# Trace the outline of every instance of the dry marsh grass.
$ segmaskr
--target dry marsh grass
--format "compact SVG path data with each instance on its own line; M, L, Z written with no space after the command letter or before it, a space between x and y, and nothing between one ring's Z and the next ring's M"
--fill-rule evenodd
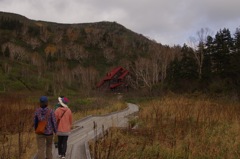
M34 138L32 134L33 130L33 113L35 108L33 104L26 100L25 96L21 98L17 96L13 96L9 97L5 96L0 98L0 108L1 112L0 121L0 147L1 145L0 152L0 158L3 159L21 158L31 147Z
M0 96L0 108L1 112L0 119L0 159L13 159L18 158L16 159L27 158L32 158L35 153L37 149L35 135L33 127L33 121L34 113L35 109L39 106L38 101L38 97L23 96L17 95L12 95L10 96ZM85 117L88 115L101 115L109 113L114 111L121 110L127 107L125 103L120 100L116 100L116 97L106 98L99 98L97 97L89 100L93 100L93 106L87 108L82 111L77 111L73 113L73 117L75 121ZM55 106L49 103L49 107L53 108ZM55 103L53 101L50 103ZM56 99L57 103L57 98L53 98ZM74 100L71 101L74 103Z
M87 108L86 108L83 110L78 111L73 113L73 116L75 121L83 118L90 115L103 115L120 110L127 108L126 102L125 104L122 100L116 100L115 96L114 98L97 98L89 99L94 101L93 105L95 105L95 106Z
M138 129L128 129L124 131L117 129L111 130L103 139L91 144L92 154L97 159L103 158L108 159L114 158L115 159L163 159L177 158L200 159L204 158L209 159L235 159L240 158L240 130L239 121L240 107L239 103L228 101L221 99L209 99L208 97L168 96L163 98L150 101L141 104L138 121Z

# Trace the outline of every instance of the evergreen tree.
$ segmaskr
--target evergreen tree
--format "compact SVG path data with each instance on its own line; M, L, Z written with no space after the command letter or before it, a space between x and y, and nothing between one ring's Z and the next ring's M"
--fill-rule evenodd
M224 28L225 29L221 30L216 34L214 42L214 47L212 57L213 71L215 74L215 75L223 77L223 78L227 76L229 70L230 62L230 56L232 55L233 47L233 40L231 36L230 32L228 29Z
M209 36L208 35L207 40L205 45L206 47L204 49L204 57L202 71L202 80L201 80L204 84L208 85L211 81L212 75L212 56L214 52L214 41L213 37Z
M171 63L169 68L168 70L167 77L168 83L169 83L171 88L175 90L191 90L196 86L190 85L188 84L190 83L197 82L198 80L198 66L195 59L194 58L193 49L184 44L181 51L183 56L175 58L173 62Z
M171 89L175 89L179 87L178 81L180 77L180 64L178 58L175 58L170 64L168 70L167 68L167 73L166 84L167 82L170 88Z
M182 49L183 56L182 57L181 62L180 60L181 70L181 77L185 79L192 80L196 80L198 77L198 66L196 62L196 60L194 60L193 53L193 49L185 45L184 45Z
M240 28L237 28L235 33L234 36L234 40L233 38L234 44L234 49L233 54L230 59L231 65L231 70L230 77L232 80L233 86L240 96Z
M234 36L233 43L234 41L234 52L232 53L236 54L240 54L240 28L237 28L235 33Z

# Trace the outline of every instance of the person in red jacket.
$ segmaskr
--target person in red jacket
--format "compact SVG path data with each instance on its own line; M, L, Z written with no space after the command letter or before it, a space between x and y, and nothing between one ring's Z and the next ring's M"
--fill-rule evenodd
M66 157L67 145L68 136L69 136L71 132L72 122L72 113L67 104L69 103L69 99L65 97L59 97L58 100L60 104L60 108L59 106L55 111L55 114L57 122L57 127L58 145L58 150L59 158L65 159L64 158Z

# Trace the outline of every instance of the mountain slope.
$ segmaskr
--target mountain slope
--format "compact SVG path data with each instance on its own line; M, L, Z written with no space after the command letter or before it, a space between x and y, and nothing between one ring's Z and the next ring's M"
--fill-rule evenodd
M134 32L115 22L105 22L74 24L63 24L41 21L32 20L20 15L9 13L0 12L0 32L1 36L0 41L1 71L1 75L0 79L3 83L0 87L0 91L23 90L21 89L34 90L41 90L50 92L54 94L58 93L67 88L71 89L90 88L94 88L98 80L108 71L112 68L120 65L129 69L132 62L141 57L148 57L155 47L162 47L161 45L154 42L141 35Z

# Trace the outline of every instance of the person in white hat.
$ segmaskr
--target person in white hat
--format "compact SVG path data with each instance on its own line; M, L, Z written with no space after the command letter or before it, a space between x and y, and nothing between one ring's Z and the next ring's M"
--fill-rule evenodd
M55 114L57 122L57 127L58 145L58 150L59 158L63 158L62 159L66 158L67 144L68 136L70 135L72 124L72 113L67 104L69 103L69 99L65 97L59 97L58 99L60 106L55 110Z

